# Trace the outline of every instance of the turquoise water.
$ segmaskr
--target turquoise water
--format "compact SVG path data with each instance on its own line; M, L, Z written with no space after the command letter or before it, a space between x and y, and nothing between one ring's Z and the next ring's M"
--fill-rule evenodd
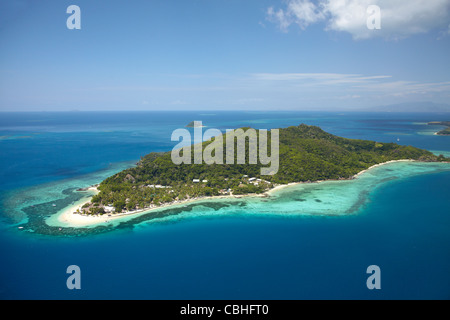
M283 127L303 123L319 125L325 130L341 136L413 145L446 154L450 152L449 138L428 134L427 121L445 120L445 115L407 114L382 114L284 113L220 113L204 115L200 113L162 113L142 113L6 114L0 119L1 181L1 242L2 270L0 277L0 297L4 299L109 299L385 299L450 299L450 217L449 212L450 168L447 164L394 163L372 169L355 180L296 185L282 190L267 198L208 200L119 220L114 223L81 229L50 226L46 223L64 207L87 196L73 190L95 183L112 174L134 164L139 157L151 151L171 150L170 132L195 119L210 127L225 129L248 125L257 128ZM73 291L66 288L66 267L73 264L80 266L82 273L82 289ZM368 290L366 268L373 264L380 266L382 290Z

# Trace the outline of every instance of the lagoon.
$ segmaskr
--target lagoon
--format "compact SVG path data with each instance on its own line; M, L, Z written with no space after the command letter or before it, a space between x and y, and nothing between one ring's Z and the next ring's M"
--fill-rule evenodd
M219 128L235 128L255 123L262 128L280 127L304 123L318 125L335 135L389 142L407 144L441 153L450 152L448 137L420 134L428 129L426 121L446 120L444 115L408 114L348 114L291 112L255 113L236 112L202 115L198 113L161 113L41 113L10 114L0 120L2 136L28 136L32 138L1 140L1 215L0 251L2 258L2 272L0 276L0 298L5 299L385 299L448 299L450 295L450 217L448 213L450 173L446 164L393 163L371 169L354 180L297 185L277 191L268 198L248 198L201 201L177 208L160 210L156 218L145 214L94 228L58 228L51 229L40 223L55 216L62 208L87 196L74 192L78 188L97 183L106 177L134 164L139 157L149 152L170 150L170 131L186 124L186 119L202 119L205 124ZM66 268L70 265L79 265L82 271L82 290L68 291ZM368 290L366 286L368 265L378 265L381 270L382 290ZM22 223L30 223L26 230L16 228Z

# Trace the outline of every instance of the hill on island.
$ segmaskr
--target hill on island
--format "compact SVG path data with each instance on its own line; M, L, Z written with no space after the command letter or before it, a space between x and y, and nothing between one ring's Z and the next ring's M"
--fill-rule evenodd
M93 214L104 213L106 208L114 208L115 212L148 208L171 202L205 196L232 194L262 193L277 184L335 179L349 179L359 172L373 165L392 160L409 159L424 161L449 161L444 157L435 155L428 151L409 146L403 146L393 143L384 143L372 141L342 138L326 132L317 126L302 125L279 129L279 171L273 175L261 175L260 170L263 166L259 161L255 164L173 164L171 157L171 152L151 153L141 158L136 167L127 169L108 178L99 185L100 192L92 198L92 201L84 206L83 212ZM224 139L224 135L202 143L203 149L218 139ZM246 150L248 160L248 146ZM270 147L270 136L268 144Z

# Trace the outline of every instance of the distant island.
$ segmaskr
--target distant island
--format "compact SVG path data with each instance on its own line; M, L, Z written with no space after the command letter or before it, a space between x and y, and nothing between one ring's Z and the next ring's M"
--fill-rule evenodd
M433 122L429 122L428 125L435 125L446 126L448 127L444 129L437 132L436 131L436 135L450 135L450 121L431 121Z
M391 161L408 159L429 162L450 161L442 155L437 156L428 151L409 146L371 141L342 138L326 132L317 126L302 125L279 129L279 171L273 175L260 175L261 163L253 164L174 164L171 159L171 152L151 153L141 158L136 167L124 170L104 180L98 187L98 193L74 213L86 215L113 215L140 212L165 205L181 203L207 197L262 194L278 186L292 183L352 179L359 173L375 165ZM202 143L202 148L206 147L216 139L225 139L226 134ZM245 152L248 156L248 147Z
M203 127L205 126L201 125L201 122L193 121L192 121L187 125L186 126L186 127L190 127L195 128Z

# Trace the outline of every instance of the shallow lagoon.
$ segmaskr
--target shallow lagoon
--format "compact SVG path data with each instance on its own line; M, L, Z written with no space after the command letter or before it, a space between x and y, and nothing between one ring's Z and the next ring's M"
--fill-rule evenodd
M203 120L209 127L230 128L248 125L252 120L261 127L281 127L303 123L319 125L325 130L342 136L408 144L446 154L450 151L447 137L420 134L428 129L424 122L442 119L435 115L337 114L284 112L275 113L178 114L101 115L39 114L0 120L3 136L28 136L28 139L1 139L2 154L0 172L2 176L0 252L2 257L2 272L0 276L0 297L4 299L81 299L335 299L410 299L448 299L450 295L450 217L448 213L450 190L450 174L445 164L397 163L377 167L354 180L299 185L280 190L268 198L212 199L132 217L106 225L83 229L48 227L44 222L66 206L81 199L83 195L73 190L96 183L113 173L133 164L139 156L151 151L168 150L169 144L165 140L174 128L182 127L191 120ZM66 288L66 267L74 263L82 269L82 290L72 292ZM381 291L371 291L366 288L366 267L373 264L381 267ZM18 230L20 224L26 224L26 228Z
M15 220L20 221L16 226L27 232L64 236L79 236L113 231L122 227L130 228L137 224L149 222L170 221L200 217L214 217L241 214L252 216L260 215L284 217L307 216L341 216L358 214L370 200L370 193L392 180L403 179L418 175L450 171L450 163L435 163L411 162L407 161L384 164L366 171L353 180L325 181L290 185L270 193L264 197L254 196L215 198L210 198L183 204L179 204L130 215L85 227L72 226L61 222L57 219L67 206L72 206L89 198L93 193L75 191L81 186L87 186L101 182L101 178L130 165L129 163L123 163L102 172L30 188L17 192L9 198L11 211L16 213Z

